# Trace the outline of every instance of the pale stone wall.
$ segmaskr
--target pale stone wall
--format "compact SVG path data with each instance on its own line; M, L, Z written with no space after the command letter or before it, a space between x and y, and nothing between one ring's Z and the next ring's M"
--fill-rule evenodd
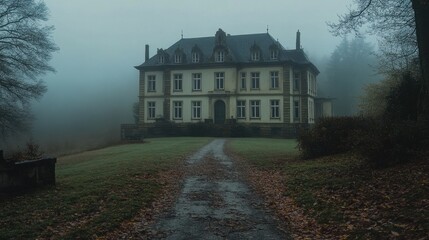
M234 67L181 70L172 70L140 72L140 84L139 88L140 96L140 124L156 122L156 118L162 118L179 123L196 122L214 119L214 105L217 100L222 100L226 107L226 119L237 119L237 100L244 100L246 104L246 118L236 120L243 123L277 123L313 123L314 113L310 113L311 107L310 93L314 96L315 90L310 88L315 80L314 74L308 69L292 67L288 64L270 67L249 67L238 69ZM260 118L251 118L250 100L260 100ZM201 119L192 119L192 101L201 101ZM224 90L215 90L216 72L224 72ZM270 100L279 100L279 118L271 118L271 108ZM193 73L201 73L201 91L193 91ZM174 101L182 101L182 119L174 119ZM251 72L260 72L259 89L252 89ZM174 74L182 74L182 91L174 91ZM156 108L155 119L148 119L148 102L155 102ZM294 75L297 71L301 74L299 91L293 90ZM271 75L273 71L278 72L278 89L271 88ZM148 91L148 84L149 76L155 76L156 86L156 91ZM241 72L246 72L246 89L240 89ZM299 100L299 119L294 118L294 100Z

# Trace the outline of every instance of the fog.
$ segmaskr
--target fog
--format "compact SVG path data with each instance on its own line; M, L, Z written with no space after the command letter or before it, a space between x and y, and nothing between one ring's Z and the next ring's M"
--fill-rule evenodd
M189 37L213 36L219 27L231 35L266 32L268 27L268 32L288 49L295 47L295 33L299 29L301 33L301 44L310 59L327 59L341 41L329 33L326 21L337 21L337 14L345 13L350 2L342 0L312 0L308 1L296 0L279 0L267 1L245 0L168 1L164 0L149 1L143 0L90 0L44 0L51 12L48 23L55 26L53 37L60 50L54 54L51 64L57 72L43 77L49 91L37 102L33 103L33 110L36 117L32 132L25 135L25 138L33 138L49 149L77 149L82 146L91 147L118 141L121 123L133 123L132 103L138 101L138 71L132 67L142 63L144 59L144 44L150 44L150 57L155 54L157 48L166 48L180 39L182 31L185 38Z

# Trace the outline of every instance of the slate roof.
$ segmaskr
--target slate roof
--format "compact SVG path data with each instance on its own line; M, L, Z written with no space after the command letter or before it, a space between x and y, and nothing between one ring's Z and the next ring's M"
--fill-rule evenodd
M314 68L318 72L317 68L311 63L302 49L295 50L287 50L268 33L261 33L257 34L235 35L226 35L226 46L229 52L231 58L230 62L239 64L254 63L251 59L251 47L256 44L261 49L261 61L257 62L271 63L280 62L289 62L297 64L307 64ZM140 69L147 67L151 67L168 65L169 66L193 64L220 64L209 59L213 56L213 51L216 46L215 37L186 38L181 39L164 51L169 55L170 61L163 64L158 62L158 55L154 55L142 64L135 68ZM202 53L202 56L199 63L192 63L192 50L194 46L198 46ZM174 63L174 56L177 49L181 49L186 56L181 63ZM273 46L274 44L278 46L279 53L277 61L270 58L270 46Z

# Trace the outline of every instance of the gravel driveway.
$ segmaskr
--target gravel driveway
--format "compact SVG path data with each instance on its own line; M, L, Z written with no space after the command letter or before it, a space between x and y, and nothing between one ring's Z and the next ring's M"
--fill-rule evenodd
M250 191L248 187L241 179L231 159L223 151L225 139L216 139L187 159L187 174L180 195L173 208L159 219L152 228L157 234L157 238L166 239L289 239L286 234L276 228L276 224L272 217L264 211L262 202Z

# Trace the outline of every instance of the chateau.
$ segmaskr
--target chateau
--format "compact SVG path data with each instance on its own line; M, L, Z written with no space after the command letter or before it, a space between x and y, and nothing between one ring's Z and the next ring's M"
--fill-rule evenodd
M148 129L158 121L169 121L182 125L200 122L219 124L227 124L236 123L264 129L265 133L271 133L287 137L294 135L298 126L307 126L314 123L317 101L316 75L320 72L309 60L301 48L299 30L296 34L296 48L291 50L286 49L268 33L239 35L230 35L219 29L214 36L195 38L182 38L167 49L158 49L156 55L149 57L149 46L146 44L145 63L135 67L140 72L139 89L139 114L138 129Z

